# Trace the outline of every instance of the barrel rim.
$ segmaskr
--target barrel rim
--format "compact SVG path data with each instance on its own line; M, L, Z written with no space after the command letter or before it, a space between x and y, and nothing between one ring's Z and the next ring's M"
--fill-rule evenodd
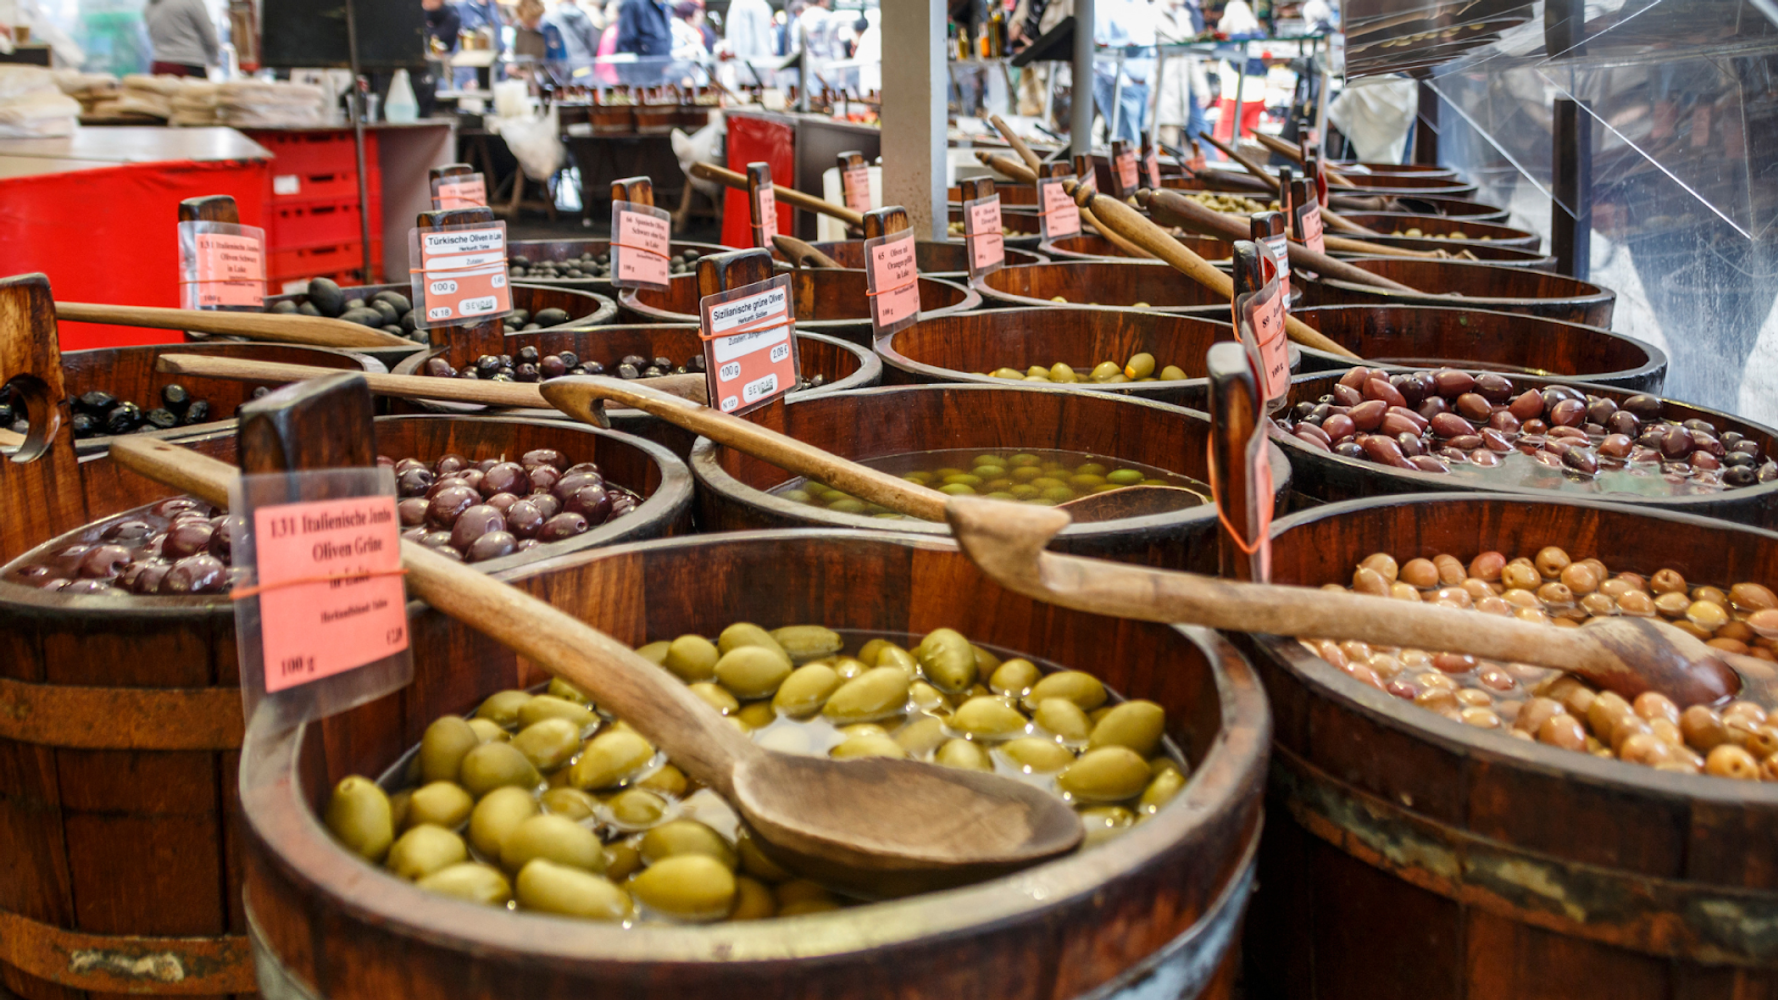
M272 863L354 916L471 953L502 947L555 966L589 966L616 962L733 967L738 963L816 961L883 947L930 943L1014 921L1040 919L1043 912L1088 900L1107 882L1139 876L1143 867L1171 848L1201 839L1218 821L1252 810L1258 824L1258 798L1244 805L1242 789L1262 787L1272 734L1272 718L1257 673L1227 638L1201 626L1167 625L1205 657L1220 695L1222 726L1179 797L1119 839L1119 850L1081 852L983 883L872 904L872 920L864 925L844 912L796 916L797 943L774 920L715 924L701 927L641 926L615 931L590 923L494 909L425 892L348 854L335 843L299 791L303 727L272 734L250 725L242 755L240 798L249 836L270 850ZM509 582L561 568L563 559L637 558L655 549L736 542L764 543L808 541L811 531L784 529L635 543L540 561L498 577ZM894 546L965 557L950 540L880 532L825 531L820 538L854 544ZM1238 880L1242 867L1231 865L1224 881ZM360 892L368 880L379 880L377 892Z
M1050 259L1041 249L1041 243L1035 248L1024 244L1023 237L1017 244L1010 239L1005 242L1008 266L1013 266L1014 255L1031 260L1020 260L1019 264L1044 263ZM922 269L919 276L935 278L956 283L967 282L968 272L967 268L960 270L931 271ZM839 244L862 244L864 240L848 240L812 242L808 245L821 252L828 253ZM961 251L966 245L963 240L916 240L921 244L943 244L957 247ZM774 247L773 254L774 261L781 264L790 264Z
M1179 277L1181 281L1189 280L1178 275L1168 263L1157 261L1110 258L1087 258L1083 259L1054 259L1041 264L1020 265L1000 270L1022 270L1038 268L1062 268L1076 270L1111 267L1128 268L1137 267L1154 268ZM1094 306L1086 303L1060 303L1004 292L989 286L985 275L971 280L969 287L983 299L1016 307ZM1200 316L1226 314L1230 308L1228 303L1212 303L1192 306L1145 306L1144 310L1177 315ZM1099 302L1097 308L1136 309L1134 306L1108 306ZM1292 287L1293 302L1300 298L1300 289ZM1211 262L1214 267L1229 261Z
M894 527L875 529L860 525L858 517L798 504L745 485L722 468L717 451L725 446L701 436L695 441L688 463L699 485L716 493L729 502L742 504L784 519L812 522L809 527L941 536L949 537L950 527L945 523L910 520L881 522ZM1218 514L1215 506L1207 504L1159 514L1067 525L1057 536L1065 540L1082 540L1135 532L1145 534L1216 522ZM858 397L889 396L906 392L1008 392L1051 393L1068 391L1058 387L1011 385L1001 386L926 384L883 386L846 393L844 397L826 397L826 401L838 405ZM1085 396L1119 404L1133 404L1153 409L1157 418L1172 417L1209 425L1208 413L1146 398ZM1292 469L1286 457L1275 442L1267 442L1277 505L1281 506L1288 495ZM800 405L805 401L792 399L785 406Z
M1058 244L1065 241L1087 238L1110 241L1101 235L1083 230L1082 232L1063 237L1041 240L1037 249L1050 256L1053 262L1086 261L1140 262L1140 258L1133 258L1121 252L1098 254L1064 248ZM1225 242L1215 238L1187 233L1183 238L1174 237L1188 248L1198 252L1193 244L1212 243L1228 246ZM1228 257L1205 257L1213 264Z
M1495 236L1494 240L1484 241L1472 238L1464 240L1449 240L1441 242L1462 244L1488 242L1512 246L1525 241L1535 241L1532 245L1541 245L1542 237L1537 233L1496 222L1487 222L1468 217L1432 215L1421 213L1363 213L1342 213L1342 217L1361 226L1379 218L1391 221L1410 219L1435 220L1451 223L1451 228L1462 228L1479 227L1477 232ZM1392 234L1380 233L1380 237L1395 238Z
M619 300L622 306L654 323L663 324L688 323L697 324L702 320L698 315L676 313L640 302L635 289L624 289ZM952 305L935 310L921 312L919 316L936 316L973 310L981 306L982 296L975 288L964 284L921 274L918 281L941 285L962 293L962 300ZM821 320L795 319L798 329L812 329L816 332L872 324L869 316ZM834 273L836 269L815 269L806 273L814 277L826 273ZM695 275L681 275L672 280L696 279ZM849 273L863 273L850 269L837 269Z
M1457 302L1463 305L1478 305L1489 311L1501 311L1498 306L1509 304L1538 303L1564 303L1576 305L1615 304L1617 292L1598 285L1557 274L1547 274L1551 278L1573 283L1577 287L1574 294L1531 297L1509 296L1464 296L1460 299L1453 299L1430 292L1401 292L1324 276L1313 279L1316 283L1350 292L1361 292L1390 302L1428 304ZM1426 260L1441 267L1470 268L1485 268L1516 276L1526 273L1524 268L1508 268L1482 262L1451 260ZM1391 261L1405 258L1374 257L1365 259Z
M516 280L520 283L535 284L542 287L571 289L593 292L609 298L617 293L610 277L546 278L527 275ZM580 247L582 254L597 246L600 252L609 251L609 238L588 239L532 239L507 243L508 257L523 253L523 249L562 244ZM734 248L718 244L693 241L671 240L669 246L670 253L681 254L688 249L694 249L705 255L731 252ZM567 258L550 258L557 261Z

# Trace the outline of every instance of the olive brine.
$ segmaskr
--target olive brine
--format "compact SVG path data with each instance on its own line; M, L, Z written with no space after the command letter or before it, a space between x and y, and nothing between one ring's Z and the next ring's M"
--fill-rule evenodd
M325 809L325 821L341 845L422 888L483 904L617 923L743 920L814 913L860 902L788 871L762 852L725 801L690 779L638 732L599 710L574 686L556 679L542 695L513 690L494 693L468 719L446 715L429 725L415 754L380 783L354 775L336 786ZM1188 765L1164 734L1164 712L1153 701L1119 700L1089 673L1043 670L1029 658L1000 656L943 627L922 637L862 637L807 624L774 629L737 622L712 639L690 634L639 649L762 746L789 753L847 758L883 756L1003 774L1047 789L1074 805L1086 828L1086 846L1104 842L1157 812L1186 785Z

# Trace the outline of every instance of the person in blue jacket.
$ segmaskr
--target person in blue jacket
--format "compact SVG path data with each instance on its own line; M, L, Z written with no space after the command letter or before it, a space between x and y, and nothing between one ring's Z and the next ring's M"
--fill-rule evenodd
M617 50L621 53L633 53L643 56L670 56L672 49L672 34L668 19L671 14L662 0L624 0L620 12Z

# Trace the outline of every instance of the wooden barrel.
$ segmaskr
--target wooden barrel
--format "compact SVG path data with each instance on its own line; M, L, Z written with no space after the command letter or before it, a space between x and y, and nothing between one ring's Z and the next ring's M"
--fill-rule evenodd
M777 998L792 992L809 1000L875 995L1041 1000L1229 996L1228 948L1247 892L1270 724L1259 687L1232 647L1206 631L1100 617L1041 604L994 585L947 540L884 533L807 531L708 536L581 554L505 578L627 643L714 630L739 619L769 627L815 621L840 629L901 633L953 626L984 645L1042 655L1059 665L1091 671L1121 693L1158 702L1194 771L1177 799L1109 847L1079 853L1018 874L961 889L784 920L628 928L476 906L434 895L368 866L333 842L317 816L332 784L350 773L377 775L418 739L437 715L468 710L494 691L536 683L543 677L475 632L428 611L413 619L416 682L397 694L302 730L254 737L244 795L249 905L265 995L367 1000L452 996L466 998Z
M865 271L819 269L790 271L797 329L821 333L869 348L873 336ZM700 299L696 275L686 275L673 278L667 291L624 289L620 300L626 313L639 323L698 323ZM974 309L981 304L981 295L963 285L923 276L919 280L922 315L952 313Z
M996 180L995 193L999 195L1002 206L1034 208L1040 207L1037 197L1035 185L1027 183L1005 182ZM962 200L961 187L953 186L947 189L947 200L953 208L959 207Z
M1341 192L1352 191L1369 194L1383 193L1401 195L1415 195L1451 198L1468 198L1478 191L1477 185L1454 178L1434 176L1426 177L1410 174L1348 174L1346 178L1352 182L1352 188L1340 188ZM1330 194L1336 189L1330 188Z
M1052 306L1059 295L1067 304L1153 309L1164 312L1220 318L1231 315L1229 302L1164 263L1152 261L1095 259L1063 261L1004 268L979 278L970 286L995 306ZM1303 297L1293 282L1293 303Z
M1453 367L1567 378L1656 394L1660 393L1669 361L1661 349L1631 337L1584 325L1476 309L1422 306L1320 306L1296 311L1293 315L1378 366ZM1304 371L1346 371L1354 361L1312 348L1302 348Z
M1403 293L1332 279L1292 281L1304 289L1304 305L1378 304L1452 306L1516 313L1609 329L1617 295L1606 288L1564 276L1533 270L1497 267L1478 263L1412 258L1364 258L1351 261L1356 266L1420 290L1422 294Z
M1396 236L1413 227L1420 230L1428 237L1445 236L1451 239L1434 241L1446 247L1452 242L1478 243L1529 250L1539 250L1543 240L1538 234L1502 225L1439 215L1414 215L1395 213L1358 213L1344 216L1349 221L1377 232L1386 238L1406 238Z
M965 243L959 239L946 241L920 240L916 242L916 267L921 275L959 282L967 280L969 263ZM866 266L862 239L814 243L810 245L834 260L844 268L861 269ZM1004 250L1007 265L1019 265L1045 262L1049 259L1046 254L1009 245ZM781 261L790 261L774 249L774 257Z
M509 260L515 268L524 266L517 263L519 257L531 263L550 261L560 262L577 260L588 254L598 257L609 254L610 243L607 239L559 240L518 240L507 245ZM546 287L564 287L590 291L615 299L617 292L609 277L551 278L514 273L511 280ZM729 252L732 248L710 243L672 241L669 245L672 254L678 257L692 251L699 256Z
M191 400L205 400L209 406L212 420L167 431L144 431L158 437L202 435L218 429L221 422L231 420L237 408L260 388L276 388L281 382L262 383L166 374L154 370L157 358L166 354L192 354L252 361L308 365L333 369L384 372L388 369L372 358L344 351L279 344L215 340L204 344L187 343L91 349L64 353L61 360L67 396L74 399L90 391L103 391L140 405L145 412L163 406L161 392L166 385L177 384L187 389ZM107 434L77 440L76 452L84 455L107 449L113 438Z
M1455 168L1425 164L1404 164L1381 162L1333 161L1327 165L1344 173L1359 172L1368 172L1374 175L1409 175L1421 177L1459 178L1459 173Z
M1480 482L1467 478L1460 481L1447 474L1403 470L1363 460L1350 459L1306 445L1290 435L1275 435L1291 457L1298 493L1323 502L1418 492L1498 492L1542 499L1563 494L1539 486L1515 485L1503 477ZM1778 527L1778 480L1699 495L1588 494L1593 500L1643 509L1673 510L1768 528ZM1663 398L1662 418L1682 421L1697 418L1716 425L1719 433L1734 431L1759 443L1761 460L1778 457L1778 430L1721 412ZM1620 403L1635 391L1571 380L1532 377L1515 373L1507 375L1517 390L1563 385ZM1290 402L1314 401L1331 392L1341 373L1329 372L1298 376L1292 383Z
M696 326L684 324L660 325L613 325L590 331L541 331L506 335L513 353L530 345L546 355L568 350L585 360L598 361L613 373L624 356L636 355L651 359L664 356L681 363L703 351ZM873 386L880 383L884 365L874 352L849 342L799 329L796 338L799 365L804 378L822 377L823 385L794 391L797 396L839 392ZM682 459L688 456L696 435L640 411L612 406L605 409L614 429L659 443ZM408 404L432 412L485 414L488 408L475 404L427 401ZM501 411L504 415L530 419L564 420L562 412L551 409ZM403 362L396 374L423 374L427 354L418 354Z
M1494 266L1519 268L1549 272L1558 271L1558 263L1555 257L1538 251L1499 246L1480 242L1453 245L1450 241L1399 237L1359 237L1365 241L1408 250L1433 252L1442 251L1459 260L1471 260ZM1384 253L1355 253L1340 252L1333 255L1340 259L1392 256Z
M1093 233L1084 232L1078 235L1039 243L1039 250L1056 260L1075 260L1130 259L1123 249L1103 236ZM1230 259L1233 254L1232 244L1221 240L1187 233L1175 233L1175 238L1193 252L1207 260L1217 261Z
M1253 996L1350 1000L1570 1000L1577 997L1735 998L1770 995L1778 981L1778 873L1769 862L1778 848L1778 786L1656 771L1459 724L1352 679L1288 639L1245 637L1274 706L1276 733L1259 891L1245 936L1248 986ZM1555 544L1577 558L1597 556L1614 572L1677 569L1691 583L1773 582L1778 536L1694 517L1562 500L1529 502L1523 497L1442 495L1343 503L1297 514L1274 525L1273 579L1294 584L1348 583L1358 561L1379 550L1401 560L1447 552L1463 560L1493 549L1513 558Z
M1041 220L1034 207L1003 207L1002 216L1003 239L1007 247L1028 250L1036 249L1042 239ZM961 207L953 202L948 211L948 232L952 239L960 241L963 237L963 217Z
M984 452L1057 449L1146 464L1208 482L1209 421L1202 413L1144 400L1037 387L907 386L882 388L794 401L764 418L769 427L848 459L869 459L935 449L970 449ZM802 504L766 493L795 477L777 466L700 438L689 460L698 483L698 524L707 532L790 527L870 529L948 538L949 526L939 523L854 516ZM1214 507L1208 504L1168 513L1071 525L1057 537L1056 550L1216 573L1218 519ZM1269 449L1273 479L1282 498L1291 470L1275 445Z
M1033 365L1048 367L1060 361L1086 371L1106 360L1123 363L1139 352L1153 355L1159 368L1171 364L1184 370L1189 378L1179 381L1056 384L1059 389L1139 398L1199 409L1207 406L1204 355L1212 343L1233 338L1232 327L1224 320L1138 310L1054 306L977 311L921 320L877 342L876 351L884 363L884 381L890 384L968 383L1001 386L1017 383L988 374L1004 366L1026 371ZM1299 366L1302 356L1295 344L1289 347L1293 371Z

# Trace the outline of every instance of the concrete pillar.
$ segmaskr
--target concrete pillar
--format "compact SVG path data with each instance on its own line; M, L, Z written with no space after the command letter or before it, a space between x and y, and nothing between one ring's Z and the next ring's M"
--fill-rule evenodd
M1089 155L1092 151L1092 124L1094 119L1093 76L1095 12L1093 0L1074 0L1073 9L1075 32L1073 39L1071 129L1071 156Z
M947 13L945 0L895 0L881 4L884 60L882 98L883 204L905 206L916 235L943 241L947 236L946 184L948 71L945 48Z

